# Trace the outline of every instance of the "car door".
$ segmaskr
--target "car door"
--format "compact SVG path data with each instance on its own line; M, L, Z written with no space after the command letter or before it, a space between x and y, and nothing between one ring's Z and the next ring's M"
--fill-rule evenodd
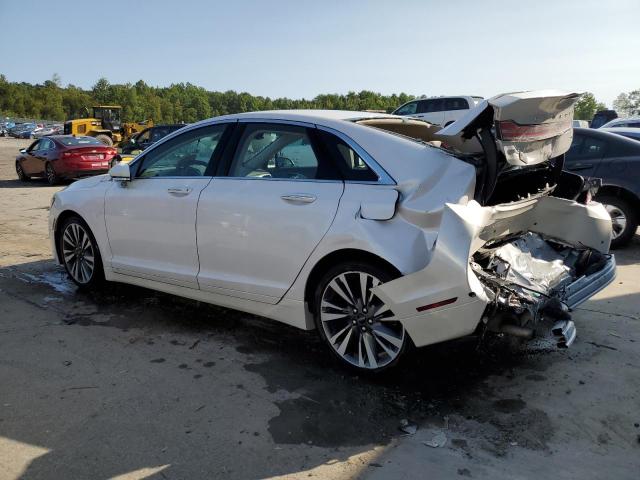
M228 124L216 124L189 130L178 136L160 143L143 155L131 165L132 180L128 182L114 182L106 192L105 203L105 219L111 255L108 261L114 272L197 289L198 255L196 244L196 212L199 195L211 180L210 169L215 156L224 143L224 133Z
M34 156L34 167L36 173L45 173L45 166L48 161L55 159L55 154L54 145L52 141L48 138L44 138L39 141L38 149Z
M197 214L197 235L200 270L198 277L199 286L203 290L271 304L277 303L291 286L303 265L329 228L336 213L344 185L340 175L328 157L318 146L313 127L283 123L256 123L239 123L235 137L233 150L225 153L225 169L202 191Z
M41 173L41 170L37 170L38 161L36 157L40 144L41 140L37 140L24 150L21 163L22 168L24 172L28 175L33 175Z
M565 153L565 169L578 174L584 177L594 177L604 156L606 148L606 143L603 139L580 133L574 131L574 135L570 149Z
M419 100L417 117L434 124L443 125L444 119L443 104L444 100L440 98L435 99Z

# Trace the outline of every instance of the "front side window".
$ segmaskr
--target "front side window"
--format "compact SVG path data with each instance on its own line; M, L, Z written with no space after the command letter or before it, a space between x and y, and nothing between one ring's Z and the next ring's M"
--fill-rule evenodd
M228 175L230 177L244 177L270 179L270 178L302 180L307 179L337 179L336 173L329 162L321 159L314 148L306 128L292 125L260 124L248 124L239 141Z
M136 143L144 143L149 141L151 134L151 129L147 129L139 134L136 138Z
M170 177L191 177L204 176L219 144L226 127L225 125L214 125L186 132L164 143L147 153L143 158L137 174L137 178Z
M399 115L412 115L416 113L417 109L418 102L411 102L401 107L394 112L394 114Z
M605 142L589 136L579 135L575 135L571 147L565 156L568 161L579 159L593 159L602 157L605 149Z
M53 147L53 143L48 139L43 139L40 141L39 150L48 150L52 148Z

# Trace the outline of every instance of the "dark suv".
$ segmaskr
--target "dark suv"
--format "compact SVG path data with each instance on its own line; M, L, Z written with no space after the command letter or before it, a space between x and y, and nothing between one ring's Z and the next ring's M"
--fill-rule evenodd
M133 136L126 142L120 146L122 154L130 154L136 151L142 151L162 138L175 131L185 126L185 124L173 124L169 125L159 125L148 128Z
M603 204L611 216L613 233L612 238L612 248L620 247L628 243L636 232L640 215L640 141L630 139L619 135L598 130L582 128L574 128L574 136L572 144L565 156L565 169L585 177L602 178L602 185L595 199Z

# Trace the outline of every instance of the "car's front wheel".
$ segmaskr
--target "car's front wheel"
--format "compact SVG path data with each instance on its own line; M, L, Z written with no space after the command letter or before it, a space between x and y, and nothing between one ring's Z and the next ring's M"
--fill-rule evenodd
M602 203L609 214L612 222L612 235L611 248L619 248L624 246L629 243L636 231L638 226L638 221L636 217L636 213L630 204L621 198L616 196L602 196L595 198L598 202Z
M393 279L394 275L385 269L362 262L348 262L333 267L322 277L316 289L314 301L314 314L317 328L322 339L326 342L333 353L342 363L359 371L379 372L397 364L409 343L409 339L401 322L397 321L392 311L371 291L373 287Z
M58 242L61 259L69 276L79 287L89 289L97 286L104 281L104 275L101 258L97 243L87 224L80 217L72 216L64 221L59 234Z

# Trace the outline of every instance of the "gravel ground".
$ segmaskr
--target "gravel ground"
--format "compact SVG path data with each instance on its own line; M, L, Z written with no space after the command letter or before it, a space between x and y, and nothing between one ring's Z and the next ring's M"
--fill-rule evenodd
M636 479L640 470L640 266L640 236L629 249L616 252L620 270L614 283L574 313L579 336L570 350L559 351L546 341L523 345L505 339L463 340L418 350L396 371L375 379L356 377L337 366L313 334L241 313L124 285L112 285L97 294L78 293L49 255L46 220L51 194L62 187L49 187L42 181L19 183L14 172L15 153L29 142L0 138L0 479L195 478L245 479L250 478L483 478ZM408 435L399 430L401 424L415 425L417 432Z

